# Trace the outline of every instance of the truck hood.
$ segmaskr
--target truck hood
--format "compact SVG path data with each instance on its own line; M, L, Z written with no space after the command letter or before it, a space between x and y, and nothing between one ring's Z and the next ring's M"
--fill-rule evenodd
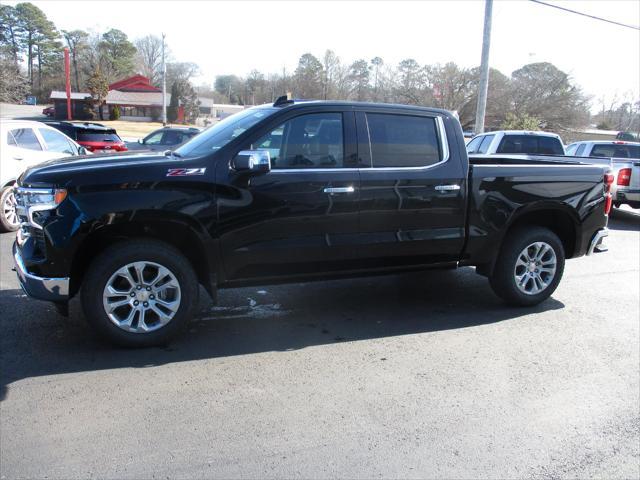
M29 168L20 176L19 183L24 186L53 186L64 187L87 184L99 184L142 181L153 180L157 181L166 176L167 169L172 168L192 167L193 159L184 159L173 156L166 156L160 153L146 152L142 153L128 153L113 155L91 155L58 159L45 162Z

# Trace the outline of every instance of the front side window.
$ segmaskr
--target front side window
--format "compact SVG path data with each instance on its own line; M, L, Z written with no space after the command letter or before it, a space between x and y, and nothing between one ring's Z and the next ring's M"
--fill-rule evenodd
M7 144L11 146L17 146L17 145L16 141L11 132L7 132Z
M72 155L76 152L73 150L69 141L65 136L60 133L56 131L43 128L40 128L39 131L45 141L47 145L47 150L55 152L66 153Z
M163 135L163 131L159 131L151 134L144 139L144 144L147 145L156 145L160 144Z
M16 142L18 147L25 148L25 149L41 151L42 147L33 129L29 128L23 128L11 130L11 134L12 134Z
M479 147L484 137L485 136L478 136L474 138L467 144L466 148L467 152L467 153L471 154L472 153L477 153Z
M344 139L342 117L342 113L317 113L298 116L285 122L253 143L252 149L266 150L270 152L272 169L325 168L340 168L344 166Z
M439 162L441 158L440 147L435 118L428 117L388 114L375 114L367 113L366 117L368 126L373 167L420 167L432 165Z

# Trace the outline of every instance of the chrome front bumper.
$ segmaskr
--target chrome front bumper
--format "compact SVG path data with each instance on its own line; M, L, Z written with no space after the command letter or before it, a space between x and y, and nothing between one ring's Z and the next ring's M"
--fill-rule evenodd
M593 237L590 243L589 248L586 255L591 255L594 253L600 253L608 251L608 247L602 243L604 239L609 235L609 229L605 227L596 232Z
M13 248L13 253L15 268L18 279L24 292L31 297L42 300L56 302L63 302L68 300L70 279L66 277L56 278L51 278L39 277L28 272L21 257L20 252L15 242Z

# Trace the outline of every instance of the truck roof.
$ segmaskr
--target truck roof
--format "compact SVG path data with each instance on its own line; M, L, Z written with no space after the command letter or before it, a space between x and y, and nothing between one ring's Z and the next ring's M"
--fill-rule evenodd
M478 135L494 134L515 135L526 135L545 136L550 137L559 138L559 135L551 132L540 131L522 130L498 130L496 131L484 132Z
M253 108L274 108L272 107L287 109L302 106L317 105L321 105L341 107L355 107L378 108L389 108L409 110L443 114L450 115L454 114L447 110L431 107L412 105L384 103L347 101L321 100L291 99L290 100L261 105Z

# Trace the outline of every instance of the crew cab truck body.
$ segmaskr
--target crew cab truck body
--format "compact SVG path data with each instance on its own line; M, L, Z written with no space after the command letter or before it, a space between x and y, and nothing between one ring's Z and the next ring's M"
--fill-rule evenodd
M564 260L603 250L609 204L606 168L573 162L496 159L469 161L460 124L454 116L443 110L395 105L326 102L294 102L281 98L273 105L252 108L225 119L166 156L143 154L50 162L28 170L19 180L18 209L23 223L14 246L16 270L24 290L31 296L63 305L79 291L86 318L98 330L116 343L139 346L165 342L186 324L197 302L199 283L213 296L221 288L472 265L488 277L495 292L511 304L533 305L547 298L555 289L563 273Z
M580 160L586 163L591 163L611 166L614 176L614 182L611 189L614 205L619 206L626 203L633 208L640 208L640 143L615 140L616 141L581 141L570 144L567 148L567 154L579 157L589 157Z

